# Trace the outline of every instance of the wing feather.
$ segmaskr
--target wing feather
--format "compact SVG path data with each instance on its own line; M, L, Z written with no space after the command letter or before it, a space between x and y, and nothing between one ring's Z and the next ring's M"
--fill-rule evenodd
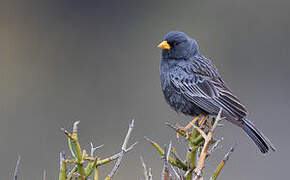
M244 106L240 102L237 97L233 95L229 89L220 78L207 76L205 73L188 73L188 67L184 68L179 66L177 66L175 70L170 74L170 80L174 87L188 100L198 106L204 110L209 113L217 114L221 107L231 116L238 118L246 116L247 112ZM192 72L196 71L196 69L192 69Z

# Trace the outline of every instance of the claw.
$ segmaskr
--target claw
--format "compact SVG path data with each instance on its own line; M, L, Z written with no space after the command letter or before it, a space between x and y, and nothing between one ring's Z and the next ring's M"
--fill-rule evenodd
M208 114L207 114L203 116L203 118L199 121L198 126L202 128L204 125L208 116Z
M183 127L179 125L177 125L178 129L178 131L184 131L186 135L186 139L189 139L190 136L189 129L188 129L185 127ZM176 139L179 139L180 135L177 131L176 137L178 138Z
M189 139L190 135L189 131L193 124L195 124L202 116L202 114L201 114L197 116L188 124L188 125L184 127L177 125L178 126L178 130L183 131L186 133L186 139ZM201 121L202 121L204 122L207 117L207 115L203 117ZM177 138L178 140L179 138L179 134L178 132L176 136Z

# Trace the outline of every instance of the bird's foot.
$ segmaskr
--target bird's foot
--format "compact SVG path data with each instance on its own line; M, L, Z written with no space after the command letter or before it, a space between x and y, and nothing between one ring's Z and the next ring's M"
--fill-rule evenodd
M207 114L205 115L204 115L202 119L199 121L198 126L198 127L203 128L208 116L208 114Z
M188 128L181 126L177 124L176 127L177 125L178 130L176 134L176 138L179 139L180 135L180 131L181 132L185 133L185 138L188 139L189 139L190 133L189 132L190 128Z
M197 116L188 124L188 125L184 127L177 125L178 127L177 136L176 134L178 140L179 138L179 133L180 135L179 131L181 131L185 132L186 139L189 139L190 134L189 131L190 129L193 125L194 124L202 117L202 114L201 114ZM202 121L204 122L207 116L204 116L200 122Z

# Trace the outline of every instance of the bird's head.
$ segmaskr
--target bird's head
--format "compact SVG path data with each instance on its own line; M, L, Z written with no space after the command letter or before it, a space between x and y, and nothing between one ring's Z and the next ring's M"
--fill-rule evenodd
M169 31L165 36L163 40L158 46L158 47L162 49L162 57L165 58L181 59L191 57L189 56L194 55L198 53L198 46L197 42L193 39L188 37L185 33L178 31Z

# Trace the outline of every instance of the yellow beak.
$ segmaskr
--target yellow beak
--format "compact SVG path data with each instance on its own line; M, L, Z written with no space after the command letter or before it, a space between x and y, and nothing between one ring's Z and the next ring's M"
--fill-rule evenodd
M167 49L167 50L171 49L171 48L167 41L164 41L160 43L157 47L163 49Z

